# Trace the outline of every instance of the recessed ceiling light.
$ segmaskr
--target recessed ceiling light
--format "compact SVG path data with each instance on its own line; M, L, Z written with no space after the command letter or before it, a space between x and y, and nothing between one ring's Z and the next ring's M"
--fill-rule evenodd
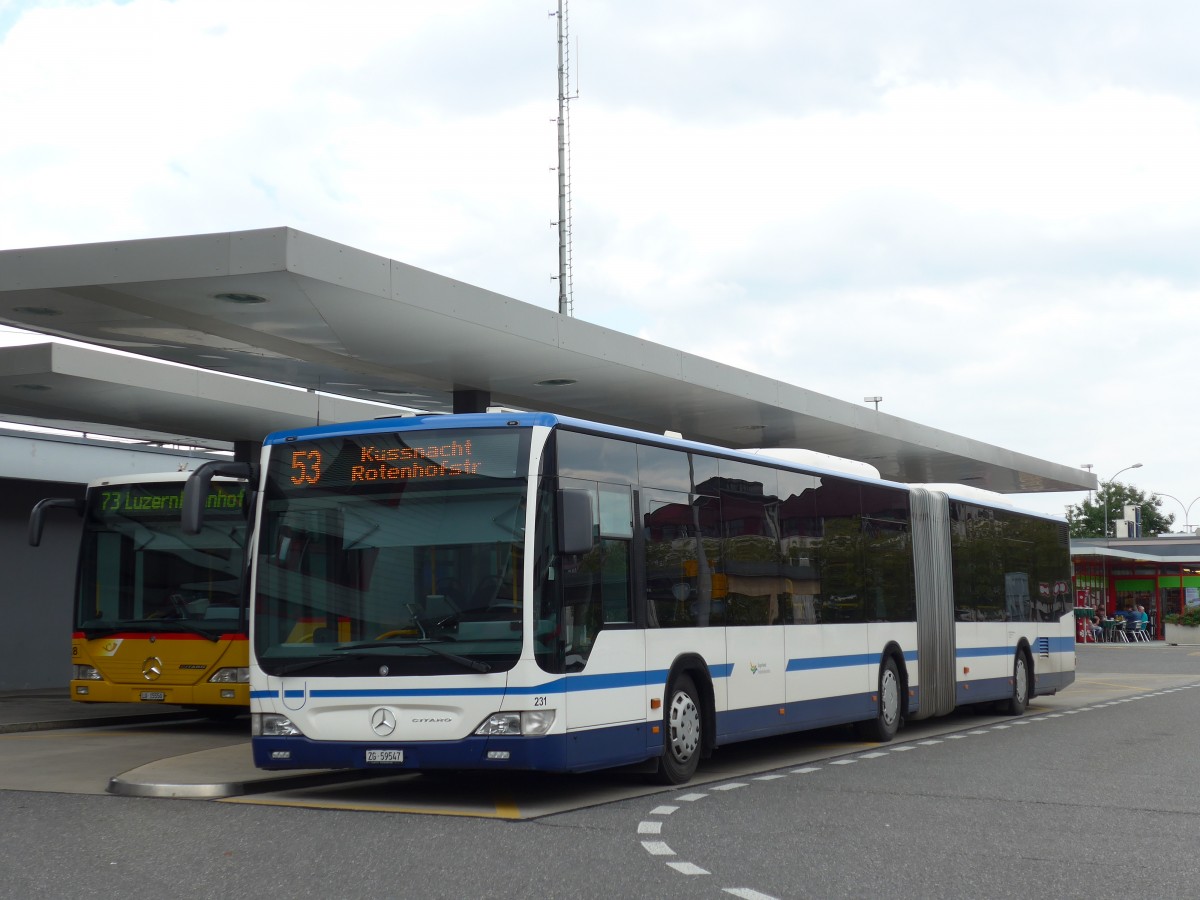
M400 389L391 389L382 388L378 389L374 389L374 392L390 396L403 397L423 397L426 395L407 391Z
M553 387L568 386L577 383L577 379L565 378L552 378L544 380L535 383L535 386L542 386Z
M14 308L14 312L38 316L57 316L62 315L62 311L54 308L34 306L23 306Z
M266 298L255 294L235 292L220 293L215 295L215 299L237 304L259 304L268 302Z

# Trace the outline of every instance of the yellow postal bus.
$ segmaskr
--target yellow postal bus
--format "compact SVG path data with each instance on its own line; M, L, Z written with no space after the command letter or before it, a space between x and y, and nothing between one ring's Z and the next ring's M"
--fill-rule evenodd
M247 617L243 581L245 560L247 487L243 481L214 480L206 502L204 529L197 535L184 535L179 524L182 493L189 472L104 478L88 485L84 500L49 498L34 505L28 538L35 547L40 541L45 510L54 507L74 508L85 517L78 562L73 620L71 697L78 701L170 704L196 708L211 714L235 714L248 707Z

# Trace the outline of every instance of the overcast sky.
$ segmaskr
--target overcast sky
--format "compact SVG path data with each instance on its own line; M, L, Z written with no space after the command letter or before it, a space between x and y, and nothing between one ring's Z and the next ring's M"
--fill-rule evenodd
M1136 461L1144 466L1117 479L1161 496L1181 529L1186 506L1199 497L1196 330L1200 315L1200 4L1180 0L1037 2L738 0L646 3L576 0L570 6L574 314L578 317L856 403L876 394L889 414L1067 465L1093 464L1102 481ZM0 0L0 249L288 225L546 307L557 309L556 64L555 1L247 0ZM1025 504L1057 513L1084 494L1053 494Z

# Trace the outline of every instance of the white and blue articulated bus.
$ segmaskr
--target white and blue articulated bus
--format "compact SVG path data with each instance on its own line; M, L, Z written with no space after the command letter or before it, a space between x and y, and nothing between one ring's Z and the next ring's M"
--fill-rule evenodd
M201 497L212 474L245 475L259 485L252 537L251 702L254 759L261 768L514 769L574 772L643 763L667 783L685 783L714 748L731 742L843 723L855 723L865 739L887 741L908 720L944 714L963 704L991 703L1019 715L1033 695L1054 693L1074 680L1075 654L1066 522L983 501L540 412L404 417L272 434L257 466L223 463L194 474L187 495ZM184 514L196 528L204 511L190 502Z

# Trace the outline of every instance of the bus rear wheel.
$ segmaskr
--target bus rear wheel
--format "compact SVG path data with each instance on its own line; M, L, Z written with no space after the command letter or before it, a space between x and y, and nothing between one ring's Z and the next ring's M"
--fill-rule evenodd
M899 731L901 720L901 682L895 661L889 657L884 660L880 668L878 686L877 714L873 719L856 723L856 730L861 740L881 743L891 741Z
M690 676L682 673L672 681L668 689L663 728L664 732L664 753L659 759L656 776L662 784L684 784L691 779L697 769L701 751L703 728L703 715L697 690Z
M1015 657L1013 673L1013 686L1012 693L1009 699L1000 702L1000 711L1004 714L1018 716L1023 714L1028 705L1030 694L1030 668L1027 657L1023 650L1018 650Z

